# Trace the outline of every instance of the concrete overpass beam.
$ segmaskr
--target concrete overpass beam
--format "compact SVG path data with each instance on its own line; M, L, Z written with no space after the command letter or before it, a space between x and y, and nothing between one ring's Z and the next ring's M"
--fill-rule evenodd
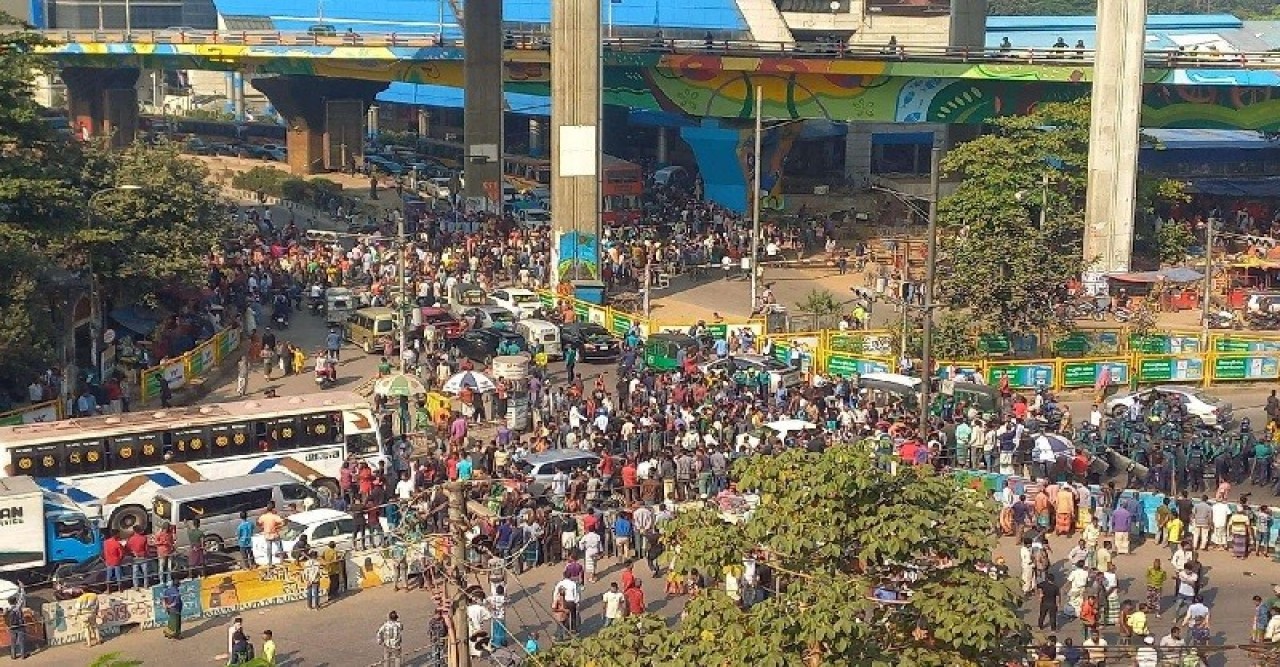
M109 137L111 147L122 147L132 143L135 139L138 127L138 102L136 86L140 70L136 68L103 68L67 67L60 73L67 90L66 97L70 122L78 136L92 138Z
M287 122L286 142L290 172L300 176L341 169L355 165L363 156L366 114L376 95L388 87L389 83L364 80L290 75L253 79L252 86L265 95Z
M554 243L552 248L556 281L599 280L598 226L601 201L599 187L600 85L600 32L601 0L556 0L552 5L551 29L554 37L551 48L551 147L553 207L552 214Z
M464 194L469 199L480 198L486 200L499 211L502 205L503 145L503 123L505 108L503 92L503 37L501 0L467 0L464 27L464 117L465 175Z
M1097 42L1092 90L1084 242L1084 258L1088 266L1083 281L1087 290L1097 295L1106 289L1105 273L1129 271L1132 253L1144 66L1146 0L1099 3L1097 18Z

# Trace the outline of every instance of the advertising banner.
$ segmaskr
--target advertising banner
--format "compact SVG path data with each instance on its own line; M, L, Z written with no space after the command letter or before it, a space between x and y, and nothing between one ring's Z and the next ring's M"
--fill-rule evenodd
M1280 339L1252 339L1233 335L1220 337L1215 340L1214 347L1215 351L1221 353L1273 352L1280 352Z
M203 376L212 370L215 366L215 349L213 343L206 343L193 350L188 356L188 365L186 372L186 377L199 377Z
M847 378L856 375L862 375L874 372L880 372L885 373L890 372L890 363L886 360L859 358L847 354L833 353L828 356L826 374Z
M1280 378L1280 364L1275 357L1253 356L1239 357L1218 358L1214 360L1212 380L1252 380L1275 379Z
M859 333L843 332L829 335L829 351L858 355L866 355L882 357L890 357L895 354L893 335L882 333Z
M988 368L988 383L993 386L998 386L1002 377L1008 377L1010 388L1021 388L1050 387L1054 386L1054 366L1050 364L1008 364L994 365Z
M1126 384L1129 379L1129 361L1096 361L1082 360L1064 362L1062 368L1062 386L1068 388L1095 386L1104 367L1110 369L1111 385Z
M1138 363L1138 381L1142 383L1165 382L1194 382L1203 380L1204 374L1204 363L1201 358L1154 357L1140 359Z

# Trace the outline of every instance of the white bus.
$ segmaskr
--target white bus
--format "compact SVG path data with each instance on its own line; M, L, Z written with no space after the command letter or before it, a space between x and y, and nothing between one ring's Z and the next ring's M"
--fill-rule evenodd
M172 408L163 410L0 427L0 458L4 476L29 475L43 488L63 492L114 531L147 524L155 493L161 488L272 471L288 473L328 497L338 494L340 466L352 454L375 465L385 452L378 425L367 402L355 393L330 392Z

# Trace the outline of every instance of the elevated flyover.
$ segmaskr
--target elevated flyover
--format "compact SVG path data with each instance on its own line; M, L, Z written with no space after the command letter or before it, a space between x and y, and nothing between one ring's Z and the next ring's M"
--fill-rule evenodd
M792 43L687 40L605 39L604 103L613 105L681 113L700 118L751 118L756 86L763 88L763 115L772 118L810 118L836 121L967 124L1026 110L1041 102L1073 99L1086 94L1093 79L1093 51L1072 49L974 50L902 46L895 50L820 45L804 50ZM290 75L384 82L394 81L463 87L463 48L461 40L416 34L316 34L280 32L133 31L56 31L43 33L48 43L37 51L65 68L154 68L239 71L252 76ZM1149 128L1186 127L1280 131L1280 53L1189 54L1155 50L1146 54L1142 125ZM549 95L550 51L543 35L508 35L504 58L507 91Z

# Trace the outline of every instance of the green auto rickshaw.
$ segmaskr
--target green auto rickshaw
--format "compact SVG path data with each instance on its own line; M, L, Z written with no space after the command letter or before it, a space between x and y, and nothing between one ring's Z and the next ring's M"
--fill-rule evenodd
M690 354L697 350L699 346L695 339L685 334L679 333L657 333L646 338L644 346L644 363L647 368L660 372L676 370L678 366L678 354L681 349L686 350L686 354Z

